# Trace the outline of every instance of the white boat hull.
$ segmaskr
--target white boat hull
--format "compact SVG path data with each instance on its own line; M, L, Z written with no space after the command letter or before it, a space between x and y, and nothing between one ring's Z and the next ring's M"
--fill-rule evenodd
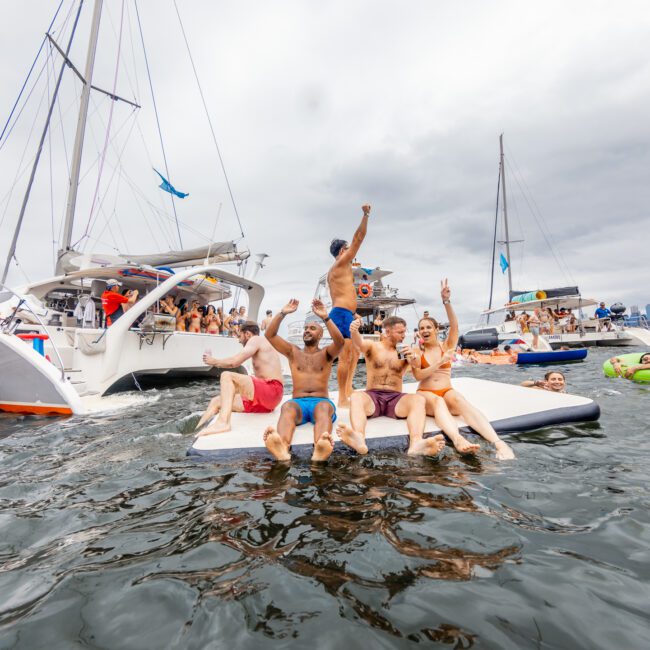
M498 432L519 432L559 424L597 420L600 414L599 406L592 400L584 397L538 390L472 378L462 377L453 380L453 385L485 414ZM232 414L232 431L197 438L188 451L188 455L198 455L222 458L251 453L268 453L263 444L263 433L267 426L276 426L279 415L279 408L271 414ZM366 436L369 449L392 448L406 448L408 439L406 421L380 417L368 421ZM292 452L310 451L313 444L313 426L309 424L297 428L293 441ZM441 432L433 418L427 417L425 433L434 434ZM338 409L338 422L349 422L349 413L347 409ZM416 392L416 383L404 384L404 392ZM462 418L456 418L462 430L471 431ZM329 397L336 402L337 394L333 392ZM340 441L336 443L336 450L344 447Z
M33 349L31 345L12 334L0 332L0 411L22 414L51 415L66 415L79 414L84 412L81 400L71 383L65 378L57 367Z

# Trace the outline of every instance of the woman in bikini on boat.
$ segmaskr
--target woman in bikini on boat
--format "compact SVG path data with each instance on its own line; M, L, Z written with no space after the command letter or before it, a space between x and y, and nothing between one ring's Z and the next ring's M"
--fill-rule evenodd
M188 307L187 303L185 299L181 299L179 303L178 308L176 315L176 331L184 332L187 331L187 327Z
M201 313L198 300L195 300L192 302L192 306L188 314L188 326L187 331L194 333L201 333L201 323L202 313Z
M424 318L419 321L418 330L422 345L418 347L420 359L420 368L413 368L414 377L420 382L418 392L425 397L427 414L434 417L438 425L451 440L457 450L464 454L476 451L479 446L469 443L459 432L457 423L450 415L460 416L473 430L495 446L498 459L514 459L514 452L497 434L485 416L465 399L451 384L451 362L458 340L458 321L450 302L450 290L446 279L441 284L441 295L449 323L448 337L442 344L438 338L438 324L433 318Z
M208 305L206 310L206 314L203 319L203 326L205 329L206 333L216 335L220 333L221 322L219 318L213 305Z

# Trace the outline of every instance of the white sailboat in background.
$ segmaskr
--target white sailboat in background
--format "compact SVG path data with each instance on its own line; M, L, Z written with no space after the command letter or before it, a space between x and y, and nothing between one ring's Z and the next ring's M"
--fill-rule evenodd
M159 314L158 301L168 295L188 301L198 299L202 305L247 296L249 319L256 320L265 289L253 279L267 255L259 255L249 274L245 277L249 251L238 247L235 241L210 242L202 247L147 255L84 253L76 249L72 242L90 97L92 92L106 93L113 101L124 101L137 109L139 105L92 85L103 1L95 0L84 75L80 73L68 57L83 5L80 0L75 15L67 47L63 50L48 32L47 37L53 48L50 55L58 55L63 59L30 177L12 238L0 286L0 382L0 410L23 413L64 414L84 412L83 398L129 388L146 379L180 377L204 377L215 373L214 369L202 363L202 354L208 350L216 357L228 357L240 349L237 339L209 334L175 331L175 317ZM10 266L13 262L40 156L49 130L65 68L70 68L81 79L82 84L65 219L53 277L12 289L4 286ZM118 280L124 288L139 291L138 301L108 328L101 327L100 298L109 280ZM74 316L75 307L90 303L97 315L84 324ZM228 262L238 267L231 272L223 266Z
M478 324L461 335L459 342L462 347L480 350L491 349L501 344L510 342L514 339L523 339L531 347L534 339L531 333L521 331L516 318L511 317L522 312L531 313L536 309L571 310L576 319L574 332L560 326L559 331L542 334L538 337L537 350L550 350L562 347L607 346L650 346L650 331L640 327L626 327L622 319L612 321L606 329L598 319L586 316L583 310L588 307L593 308L599 304L596 300L582 296L578 286L530 290L513 290L510 244L515 242L510 239L507 207L503 134L500 134L499 186L502 197L502 209L505 240L497 243L497 228L499 213L499 194L497 194L497 208L495 218L490 293L488 309L483 312ZM506 253L503 264L508 280L508 300L503 306L493 307L494 270L497 251L496 243L504 244Z

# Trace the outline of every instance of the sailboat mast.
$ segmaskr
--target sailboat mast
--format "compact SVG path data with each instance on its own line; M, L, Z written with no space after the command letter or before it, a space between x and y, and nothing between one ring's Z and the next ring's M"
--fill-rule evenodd
M500 134L500 171L502 191L503 214L504 220L505 236L506 254L508 266L507 268L509 293L508 300L511 300L512 289L511 258L509 244L510 244L509 235L507 209L505 172L503 143L503 134Z
M57 273L62 272L60 266L62 255L70 249L79 181L82 155L94 65L98 39L103 0L95 0L90 37L84 77L85 82L82 91L74 147L69 191L68 196L66 214L61 245L58 256Z

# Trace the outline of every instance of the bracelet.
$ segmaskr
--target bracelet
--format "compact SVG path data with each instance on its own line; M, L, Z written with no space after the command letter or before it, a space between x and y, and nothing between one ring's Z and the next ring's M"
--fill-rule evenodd
M328 316L326 318L322 319L324 323L326 323L332 319Z
M443 305L447 305L451 303L451 301L449 300L443 300L442 303Z

